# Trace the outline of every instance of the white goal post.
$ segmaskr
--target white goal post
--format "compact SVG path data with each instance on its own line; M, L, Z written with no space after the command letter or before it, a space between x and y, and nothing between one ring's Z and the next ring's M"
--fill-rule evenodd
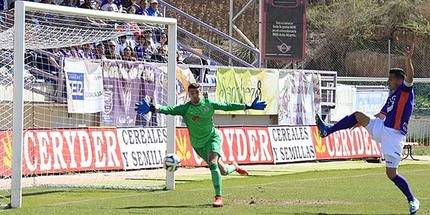
M176 78L175 72L176 70L177 29L177 20L172 18L154 17L137 15L75 8L23 1L17 1L15 4L14 24L13 67L13 127L12 166L11 193L11 207L15 208L21 207L22 201L22 160L24 125L24 88L25 60L26 45L33 35L25 34L28 27L26 23L26 13L31 12L42 12L60 14L63 16L72 16L87 17L95 19L99 18L129 22L153 24L168 26L168 34L167 35L169 39L168 46L167 81L168 87L167 103L173 106L176 102L175 84ZM167 117L167 153L175 153L175 120L173 116ZM166 188L171 190L175 188L174 173L166 172Z

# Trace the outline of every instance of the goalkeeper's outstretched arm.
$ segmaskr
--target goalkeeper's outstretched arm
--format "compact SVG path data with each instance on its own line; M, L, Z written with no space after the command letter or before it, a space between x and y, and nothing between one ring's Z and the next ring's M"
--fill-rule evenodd
M246 105L245 104L233 103L227 103L214 101L210 100L210 102L215 110L232 111L241 110L245 110Z
M259 110L264 110L266 107L267 106L265 102L264 101L260 101L258 97L257 96L251 105L234 103L226 103L220 102L210 101L212 105L215 110L231 111L242 110L250 109Z
M187 109L187 105L189 104L185 104L173 106L163 106L155 107L155 106L151 104L151 111L154 112L160 113L168 115L177 115L184 116Z
M157 107L153 104L145 100L143 100L135 104L135 110L138 114L143 115L147 114L147 113L151 112L155 113L156 112L168 115L179 115L183 116L188 108L187 106L188 104L179 105L175 106L161 106Z

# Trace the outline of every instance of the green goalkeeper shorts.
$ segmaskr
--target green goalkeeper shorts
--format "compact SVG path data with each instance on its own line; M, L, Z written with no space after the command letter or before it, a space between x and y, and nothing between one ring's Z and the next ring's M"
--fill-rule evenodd
M212 138L202 147L197 148L193 146L194 149L199 156L207 163L208 163L208 157L210 152L214 152L218 154L221 158L221 141L219 136L218 135L214 135L214 137Z

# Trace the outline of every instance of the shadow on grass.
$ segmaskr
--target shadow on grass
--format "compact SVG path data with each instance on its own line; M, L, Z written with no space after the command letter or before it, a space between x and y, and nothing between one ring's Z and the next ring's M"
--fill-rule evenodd
M29 191L27 192L23 191L25 192L21 195L25 197L26 196L33 196L49 194L58 193L69 192L65 190L46 190L44 191ZM5 196L9 198L11 196L9 195L7 196Z
M129 178L126 180L135 181L165 181L165 179L158 179L142 178ZM193 182L197 180L194 179L175 179L176 182Z
M287 212L289 213L277 213L280 214L291 215L295 214L294 215L298 214L303 215L397 215L392 213L387 214L375 213L309 213L305 212L297 213L293 213ZM398 215L403 214L405 213L398 213ZM258 213L261 214L266 214L266 213ZM272 213L268 213L267 214L271 214Z
M117 209L129 210L132 209L155 209L172 208L205 208L212 207L212 205L210 204L202 204L200 205L157 205L139 206L132 206L120 208Z

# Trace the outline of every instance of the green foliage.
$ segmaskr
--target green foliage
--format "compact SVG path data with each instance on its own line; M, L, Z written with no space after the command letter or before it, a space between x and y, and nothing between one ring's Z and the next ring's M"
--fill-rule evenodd
M428 20L419 13L419 8L423 2L419 1L392 0L388 1L366 0L335 0L330 4L319 4L311 5L308 9L307 17L309 30L312 32L323 32L327 34L333 34L338 37L353 40L367 40L376 39L382 32L388 35L392 32L401 28L405 28L423 35L430 36L430 25Z
M308 11L308 25L310 30L313 31L325 32L331 34L335 34L335 36L353 39L362 38L366 38L372 35L372 32L375 27L374 19L376 16L378 9L377 5L373 1L363 0L348 0L344 1L335 1L329 5L318 5L314 7L310 7Z
M430 112L430 84L426 83L416 83L414 87L415 92L416 96L415 101L415 108L416 108L415 112L421 114L429 114Z
M406 21L402 26L410 30L420 36L425 37L429 37L430 35L430 22L423 16L419 14L414 19L406 20Z
M413 38L416 46L414 57L415 77L429 78L428 67L430 63L430 19L430 1L416 0L330 0L309 5L307 12L308 28L307 56L304 64L306 69L332 70L337 71L340 76L382 76L388 60L387 51L391 51L391 66L400 67L404 66L401 59L406 46L410 45ZM429 94L418 98L420 107L427 107ZM373 54L376 58L368 59L363 53ZM390 39L390 47L387 46Z

